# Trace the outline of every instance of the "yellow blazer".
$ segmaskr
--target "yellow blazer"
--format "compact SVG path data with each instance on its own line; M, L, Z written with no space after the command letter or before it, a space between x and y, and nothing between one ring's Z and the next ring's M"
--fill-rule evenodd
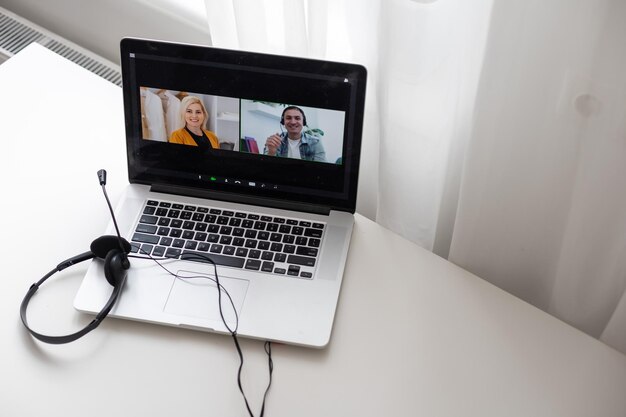
M188 145L193 146L198 146L195 141L189 133L184 127L173 132L172 133L169 139L169 143L175 143ZM203 131L209 140L213 149L219 149L219 141L217 137L213 132L203 129Z

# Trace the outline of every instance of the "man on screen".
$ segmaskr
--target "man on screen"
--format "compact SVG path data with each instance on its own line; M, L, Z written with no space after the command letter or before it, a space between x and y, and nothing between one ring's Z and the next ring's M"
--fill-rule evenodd
M285 128L287 132L277 133L267 138L264 153L271 156L276 156L313 161L326 162L326 155L322 143L318 137L303 132L303 127L307 125L306 120L306 116L301 108L294 106L288 106L283 110L280 123Z

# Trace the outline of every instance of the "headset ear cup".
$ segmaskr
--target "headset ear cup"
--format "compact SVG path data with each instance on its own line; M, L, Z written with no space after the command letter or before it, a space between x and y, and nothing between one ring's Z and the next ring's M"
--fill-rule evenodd
M111 250L117 250L123 248L126 253L130 253L131 249L130 243L126 240L117 236L113 235L106 235L98 238L94 240L91 244L90 249L96 257L103 259L106 257Z
M126 275L126 270L129 269L124 267L124 256L122 256L119 250L110 250L107 254L104 261L104 274L106 279L113 287L117 287L123 280Z

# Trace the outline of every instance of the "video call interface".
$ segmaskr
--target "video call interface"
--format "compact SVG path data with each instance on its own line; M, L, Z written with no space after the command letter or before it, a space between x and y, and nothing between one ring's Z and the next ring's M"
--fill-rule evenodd
M215 182L225 186L253 184L268 191L315 194L332 198L343 198L349 185L351 146L345 139L352 135L349 113L354 97L353 87L348 78L317 75L314 67L309 74L305 68L266 68L262 66L185 59L175 59L131 53L131 82L136 95L132 98L133 128L136 132L132 161L153 172L168 178L168 182L192 181L194 186L202 186L202 182Z
M141 86L142 139L153 140L207 149L240 152L308 161L338 164L342 163L345 112L336 110L317 108L291 103L283 103L210 95L194 92L170 90L161 88ZM289 145L289 138L294 143L290 152ZM301 146L304 141L306 148Z

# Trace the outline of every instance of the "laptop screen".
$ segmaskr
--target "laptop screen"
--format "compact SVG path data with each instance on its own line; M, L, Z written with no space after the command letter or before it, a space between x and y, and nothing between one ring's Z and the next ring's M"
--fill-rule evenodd
M263 54L129 38L121 41L121 49L129 175L131 183L158 184L189 190L203 190L231 195L238 194L264 201L286 201L354 212L355 208L365 93L366 70L358 65Z

